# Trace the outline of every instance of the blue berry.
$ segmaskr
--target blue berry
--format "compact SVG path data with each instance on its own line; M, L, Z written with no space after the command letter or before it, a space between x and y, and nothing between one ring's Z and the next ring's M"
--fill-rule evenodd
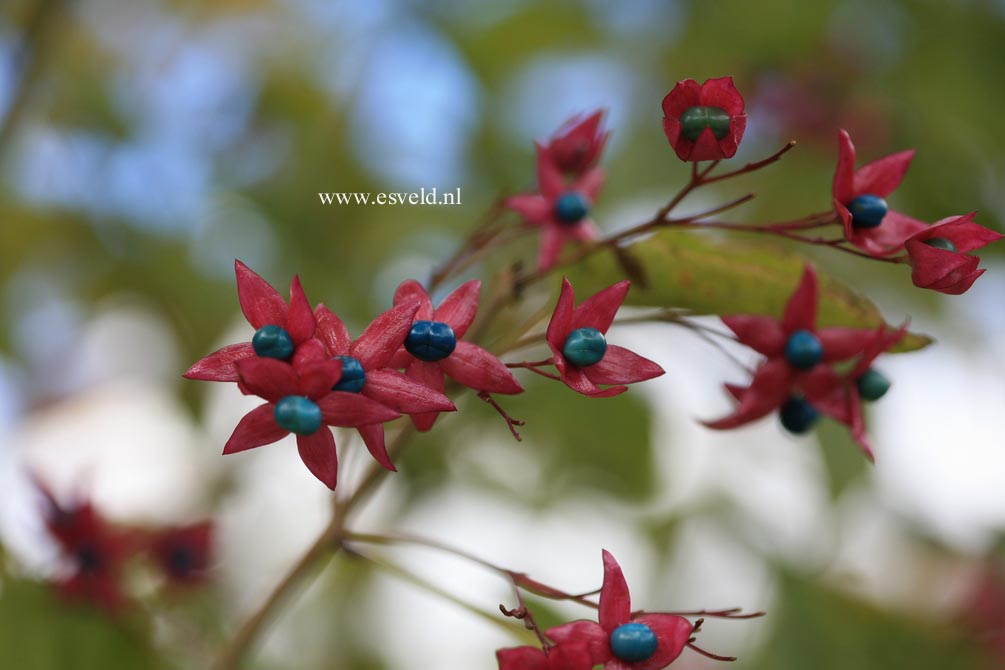
M868 401L875 401L884 396L891 386L891 381L883 374L873 368L868 368L856 381L856 385L860 395L864 399Z
M361 392L365 384L366 378L365 372L359 360L353 357L344 355L334 357L342 362L342 371L339 380L332 388L334 390L355 393Z
M604 335L594 328L587 327L574 330L569 334L563 346L562 353L565 358L574 365L581 368L593 365L601 361L607 351L607 344Z
M881 224L888 211L887 202L882 198L874 195L864 194L853 199L848 205L848 209L852 216L852 225L856 228L875 228Z
M938 237L933 237L924 241L924 244L936 248L952 252L957 253L958 249L954 243L946 238Z
M576 191L569 191L564 193L556 200L554 208L555 215L562 224L573 225L578 223L588 215L589 211L589 203L584 195Z
M287 331L279 326L270 324L259 328L255 333L252 339L253 349L258 356L286 360L293 354L295 347L291 337Z
M718 140L723 139L729 133L730 123L730 116L724 109L716 107L694 106L684 111L679 118L681 125L681 134L690 141L695 142L706 127L710 128L714 137Z
M314 433L321 427L322 421L321 411L317 404L308 398L301 396L285 396L276 403L274 411L274 417L277 424L286 430L299 435L310 435Z
M649 658L656 652L658 645L657 637L650 627L641 623L626 623L614 629L610 636L611 651L617 659L630 663L643 661Z
M803 434L810 430L820 417L819 412L801 396L792 396L783 403L779 411L779 416L782 426L792 434Z
M445 323L432 321L420 320L413 323L404 345L406 350L418 359L429 362L439 361L449 356L455 349L457 342L456 337L451 327Z
M812 368L822 360L823 354L823 347L818 337L809 331L805 330L798 330L791 335L786 343L784 353L786 360L794 367L801 370L806 370Z

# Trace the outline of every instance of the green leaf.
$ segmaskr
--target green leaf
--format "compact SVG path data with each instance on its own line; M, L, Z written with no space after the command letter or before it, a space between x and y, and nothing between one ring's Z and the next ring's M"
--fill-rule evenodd
M913 670L945 670L949 668L970 668L991 667L982 665L972 640L966 639L960 630L908 615L882 610L804 578L789 574L781 574L778 599L774 610L767 613L775 631L756 662L741 658L742 668L781 670L849 670L888 670L892 668L909 668Z
M847 427L832 420L824 420L819 423L816 432L826 469L828 488L832 500L836 500L845 489L872 467L860 449L850 437Z
M556 501L573 491L581 489L605 491L622 499L642 501L652 494L654 485L649 410L639 395L630 391L612 398L601 400L580 395L557 382L534 379L526 381L527 393L505 398L505 406L512 415L528 422L522 431L544 466L549 488L540 494ZM487 420L502 424L497 416L488 415ZM532 448L516 444L514 448Z
M762 314L780 317L786 302L798 283L806 260L797 254L771 246L734 240L720 241L707 234L678 230L665 231L616 253L606 250L601 251L566 272L577 288L577 296L586 296L628 276L624 254L630 256L627 266L635 276L642 268L645 278L637 277L625 303L629 305L686 309L698 314ZM820 276L819 325L873 328L886 323L877 306L868 299L835 280ZM919 350L932 342L928 336L910 333L893 351L900 352Z
M48 585L27 581L7 580L0 588L0 667L39 670L107 670L111 668L142 668L152 670L164 667L147 640L124 619L115 619L94 608L62 602Z

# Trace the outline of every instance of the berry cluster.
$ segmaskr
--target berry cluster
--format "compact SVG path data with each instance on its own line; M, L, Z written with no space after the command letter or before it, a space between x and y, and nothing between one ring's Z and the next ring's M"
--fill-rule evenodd
M158 528L121 526L107 521L89 499L77 500L70 504L61 504L46 486L36 483L42 502L42 513L46 529L59 548L63 564L63 573L55 581L58 592L69 600L94 603L110 612L120 611L128 601L124 588L124 570L131 558L145 556L163 577L165 586L182 588L199 585L206 579L212 554L213 524L209 520L186 525Z
M650 220L604 237L592 214L605 177L598 165L609 135L600 111L568 120L549 141L535 144L537 191L503 198L501 209L518 213L520 222L498 223L501 213L482 224L424 285L411 279L400 284L390 306L353 339L342 320L325 305L311 306L297 277L292 281L289 301L240 261L235 262L239 303L254 332L251 341L227 346L195 363L184 375L191 379L236 383L241 392L265 401L241 420L223 449L226 455L269 444L293 433L304 465L332 490L338 482L338 457L331 427L354 427L376 462L363 484L337 503L332 522L314 547L346 548L354 557L368 557L358 544L418 544L446 551L498 572L512 583L519 606L501 611L535 633L540 644L497 651L500 670L586 670L601 664L608 670L658 670L669 665L687 648L716 660L734 660L712 654L693 644L703 619L692 622L686 616L751 617L736 609L653 613L632 610L627 586L618 562L604 551L604 582L599 594L572 595L430 539L354 532L345 526L345 514L380 472L396 469L385 439L385 425L407 414L417 431L431 431L441 413L456 411L454 394L468 388L498 411L517 440L522 422L510 417L492 396L524 392L512 371L527 370L594 399L623 394L629 385L665 374L660 365L607 340L629 291L629 280L616 281L577 305L572 283L564 277L547 326L542 313L490 344L504 347L494 353L481 345L485 326L503 309L520 302L528 287L594 254L611 251L630 278L647 275L626 250L658 229L712 229L764 234L833 249L875 261L911 265L914 285L949 294L964 293L982 273L972 252L1002 236L974 222L974 213L946 218L930 225L891 209L886 200L902 182L914 151L896 153L855 169L855 147L842 129L829 209L794 220L763 223L733 223L713 218L751 200L752 193L700 213L675 219L673 211L695 189L768 167L794 147L792 141L768 158L717 174L720 162L735 155L746 128L745 102L729 76L705 81L682 80L663 98L663 130L677 157L691 164L691 178ZM875 456L865 432L863 403L878 400L891 386L873 362L906 338L906 326L831 327L818 322L820 295L816 270L808 263L781 314L722 314L727 333L697 322L676 304L660 304L661 313L620 320L666 322L742 344L763 356L746 385L725 384L736 405L731 415L704 423L714 429L737 429L776 411L785 430L805 434L823 414L843 423L869 459ZM522 235L540 235L536 268L525 272L519 259L495 279L492 299L476 327L482 282L462 282L435 307L429 294ZM578 620L542 631L522 598L522 591L598 609L597 621ZM236 636L222 658L236 662L282 591L297 580L295 571ZM551 356L535 361L503 361L513 351L546 344ZM841 230L840 237L818 235L822 229ZM310 566L311 553L294 570Z

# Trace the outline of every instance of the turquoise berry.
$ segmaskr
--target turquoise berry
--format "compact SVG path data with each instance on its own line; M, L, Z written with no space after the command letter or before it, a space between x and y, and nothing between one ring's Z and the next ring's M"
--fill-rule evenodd
M646 661L656 652L658 643L657 637L650 627L641 623L626 623L616 628L611 632L610 639L611 651L616 658L627 663Z
M299 435L311 435L319 429L322 423L322 415L319 406L308 398L301 396L285 396L276 403L274 411L274 417L277 424L286 430Z
M717 107L693 106L684 111L679 118L682 128L682 135L690 141L695 142L706 127L711 129L713 135L717 140L721 140L729 134L730 122L729 114L723 109Z
M864 399L868 401L876 401L885 395L891 386L891 382L887 377L877 370L873 368L868 368L856 381L856 385L860 395Z
M786 343L784 353L786 360L794 367L801 370L806 370L812 368L822 360L823 354L822 344L817 336L806 330L798 330L791 335Z
M365 370L359 360L353 357L344 355L340 355L333 358L342 362L342 371L339 380L332 388L332 390L356 393L361 392L365 384L366 378Z
M452 328L447 324L440 322L420 320L413 323L404 343L405 349L418 359L429 362L439 361L449 356L455 349L457 340Z
M852 216L852 225L856 228L875 228L881 224L888 211L887 202L882 198L874 195L864 194L853 199L848 205L848 209Z
M810 430L820 417L819 412L801 396L792 396L783 403L779 411L779 416L782 426L792 434L803 434Z
M252 339L253 349L258 356L286 360L293 354L295 347L291 337L287 331L279 326L270 324L259 328L255 333Z
M924 244L936 248L952 252L957 253L958 249L954 243L946 238L938 237L933 237L924 241Z
M584 195L576 191L569 191L564 193L556 200L554 208L555 215L561 223L568 225L573 225L578 223L588 215L589 211L589 203Z
M574 330L567 337L562 350L563 356L572 364L581 368L593 365L601 361L607 351L607 344L604 335L594 328L585 327Z

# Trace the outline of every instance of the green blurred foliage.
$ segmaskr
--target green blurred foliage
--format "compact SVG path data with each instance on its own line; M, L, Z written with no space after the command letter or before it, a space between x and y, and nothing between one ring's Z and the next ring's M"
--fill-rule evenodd
M839 593L811 579L782 571L778 607L770 614L775 621L775 633L755 662L742 661L737 667L746 670L804 670L809 667L818 670L891 670L896 667L914 670L962 670L981 667L986 661L970 639L948 625L937 625L911 614L889 612Z
M110 667L156 669L167 667L153 648L147 635L136 628L137 621L123 616L117 618L95 611L86 605L69 606L58 598L51 587L34 582L7 579L3 581L0 599L0 667L30 670L106 670Z

